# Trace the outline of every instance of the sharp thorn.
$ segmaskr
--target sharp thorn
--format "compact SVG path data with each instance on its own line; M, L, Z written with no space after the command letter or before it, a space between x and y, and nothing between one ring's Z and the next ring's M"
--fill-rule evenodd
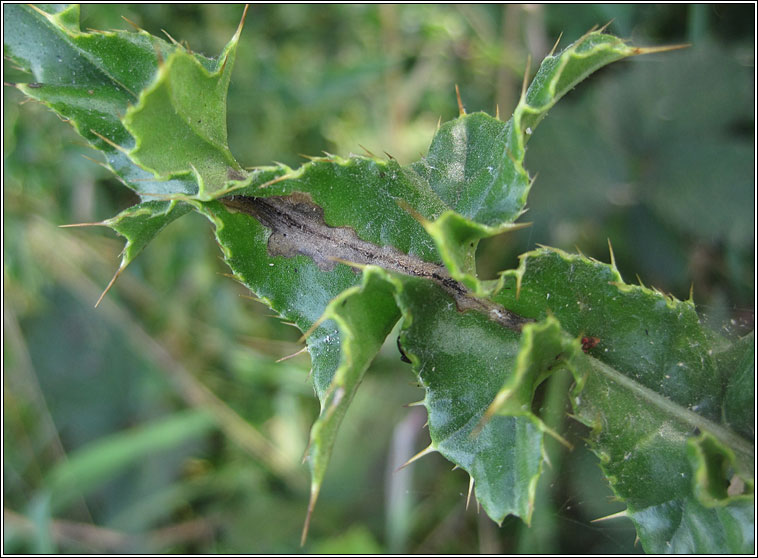
M87 223L80 223L68 224L58 225L59 228L69 228L77 227L100 226L108 226L106 223L102 222L89 222Z
M318 497L319 488L316 486L311 486L311 494L306 517L301 537L300 545L302 548L305 544L308 534L309 526L313 511L315 507L316 501Z
M259 189L263 189L268 187L281 181L287 180L293 177L292 176L291 174L285 174L266 182L258 187Z
M298 343L302 343L327 319L323 314L319 319L315 321L301 337L298 341ZM294 323L290 325L295 325ZM282 322L285 323L287 322Z
M412 457L402 465L395 470L396 473L422 457L436 451L431 444Z
M421 401L417 401L406 404L403 406L408 407L422 406L425 404L425 400L419 400Z
M237 29L235 33L235 37L238 38L240 36L243 29L247 14L249 6L249 4L245 4L245 5L241 19Z
M546 425L547 424L542 423L542 430L552 437L558 442L568 449L573 451L574 447L573 445L555 431Z
M666 46L652 47L637 47L632 49L632 56L665 52L687 48L691 47L691 44L679 44L677 45Z
M299 355L307 351L307 347L302 347L302 348L294 353L287 356L281 358L275 361L277 363L290 359Z
M161 29L162 32L167 36L171 43L175 45L176 46L180 46L178 42L164 29Z
M98 299L94 306L96 308L98 307L107 293L111 288L125 267L126 266L122 264L118 269Z
M108 138L100 134L93 129L90 129L90 132L111 146L121 152L128 155L128 151Z
M474 485L474 480L472 476L470 476L468 491L466 502L466 506L465 509L468 510L469 506L470 499L473 491Z
M618 518L623 517L627 517L627 510L623 510L619 512L618 512L602 517L592 520L591 521L592 523L604 521Z
M615 18L613 18L597 30L598 33L603 33L615 20Z
M83 154L81 154L82 157L100 166L105 169L110 170L111 170L109 166L103 162Z
M370 157L375 158L375 155L368 149L362 145L360 144L358 144Z
M459 117L461 117L465 115L466 114L461 98L458 84L456 84L455 87L456 94L458 107L459 109Z
M122 15L121 18L130 25L136 30L138 31L142 31L142 29L135 23L126 17Z
M417 211L412 207L406 201L402 199L397 199L396 202L401 208L412 216L416 220L423 225L424 225L430 222L425 218Z
M554 44L548 56L549 57L553 56L559 44L562 37L563 32L561 32L558 38Z
M607 239L608 243L610 258L610 263L614 270L617 270L616 264L615 257L610 239L610 238Z

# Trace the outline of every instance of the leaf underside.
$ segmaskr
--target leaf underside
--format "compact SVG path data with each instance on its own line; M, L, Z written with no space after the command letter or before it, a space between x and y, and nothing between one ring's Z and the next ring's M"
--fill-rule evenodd
M425 158L406 166L373 157L318 157L295 170L281 164L245 172L232 155L226 142L226 94L241 28L217 59L209 59L140 31L80 32L78 7L9 5L4 8L5 55L34 78L16 88L62 115L105 159L105 165L143 201L102 223L127 238L120 270L168 223L194 209L213 224L217 241L234 276L277 313L306 332L314 386L322 410L311 431L308 459L312 474L310 516L318 495L338 428L371 361L398 320L403 321L399 341L424 392L431 444L424 453L435 451L469 473L483 509L499 524L510 513L530 522L544 457L544 435L560 437L546 426L532 406L536 388L554 372L564 370L575 378L570 396L575 418L592 429L589 443L618 499L625 503L643 546L649 552L750 552L753 546L753 337L731 345L703 330L691 301L683 302L645 287L625 284L614 266L543 247L522 256L520 268L504 272L497 281L481 282L476 275L475 256L479 240L518 227L532 181L523 165L527 141L549 109L586 76L610 62L646 52L600 31L592 32L544 61L507 123L482 113L466 114L439 127Z

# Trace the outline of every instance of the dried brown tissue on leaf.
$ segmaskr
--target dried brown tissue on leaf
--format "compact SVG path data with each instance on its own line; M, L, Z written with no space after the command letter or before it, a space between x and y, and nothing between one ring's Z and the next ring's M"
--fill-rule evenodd
M429 279L441 286L455 301L459 311L474 310L485 314L491 320L509 329L519 331L525 323L532 321L516 314L489 300L473 296L464 285L452 278L444 266L424 261L402 252L391 246L379 246L359 238L355 230L349 227L333 227L325 224L323 208L315 204L308 193L296 193L288 196L257 197L236 195L219 199L224 206L233 211L250 215L272 231L268 243L268 254L273 257L292 257L301 254L311 258L322 271L330 271L340 262L361 266L374 265L392 272Z

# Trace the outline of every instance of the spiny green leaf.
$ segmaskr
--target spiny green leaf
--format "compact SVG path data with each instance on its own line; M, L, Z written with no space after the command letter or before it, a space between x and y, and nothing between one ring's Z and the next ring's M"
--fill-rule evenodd
M199 58L180 47L175 48L164 63L160 63L155 81L140 94L139 103L129 108L123 120L125 126L136 140L134 148L129 151L130 158L159 178L165 179L177 175L197 175L200 196L222 189L226 182L244 177L240 174L241 168L229 150L227 143L226 110L226 96L241 29L241 25L220 57L211 63L203 64Z
M323 397L320 415L312 427L308 455L312 475L311 486L311 501L309 507L309 517L313 510L324 478L338 428L368 367L400 315L394 302L392 285L384 280L384 274L380 268L369 267L364 271L361 285L347 289L329 303L322 317L323 320L332 320L338 325L342 341L340 363ZM307 521L303 533L304 543L308 526Z
M111 228L126 239L126 244L122 253L122 261L119 269L124 269L159 232L174 220L191 211L192 207L187 204L176 201L147 201L131 207L112 218L105 220L102 224Z
M142 195L195 194L200 188L191 165L197 169L208 190L220 188L226 180L240 177L236 173L228 177L226 165L237 172L239 168L226 148L225 97L239 33L232 38L219 61L188 53L182 46L170 44L143 31L81 32L78 25L79 7L71 6L63 9L25 5L9 5L4 8L4 49L7 56L22 68L32 73L35 82L16 86L25 94L44 103L71 123L78 133L104 154L108 165L125 184ZM193 152L184 144L187 139L177 131L182 125L178 122L155 128L157 120L144 127L140 116L166 119L169 115L167 106L145 101L144 91L176 91L169 104L185 119L192 110L196 130L197 120L206 120L200 136L212 145L213 150L200 143ZM140 147L152 140L134 136L129 131L152 137L164 163L155 160L156 155L148 155L145 162ZM200 103L192 100L201 91L207 91ZM167 163L165 153L171 153L173 146L175 159Z
M542 382L558 370L564 368L575 369L581 366L580 360L582 356L578 339L573 338L564 332L555 318L549 315L543 322L527 324L523 327L518 354L513 367L504 384L492 402L484 416L484 420L489 420L493 415L514 416L523 416L529 418L543 431L559 439L562 443L567 444L558 434L550 430L532 410L532 404L536 390Z
M437 452L469 473L474 480L477 499L491 518L499 523L509 514L515 514L528 521L531 516L535 486L542 467L542 431L530 420L522 416L514 417L495 416L480 428L483 415L514 366L519 344L519 333L496 324L478 312L458 312L455 301L439 287L425 280L398 276L394 279L398 285L397 301L403 312L403 327L400 342L414 369L425 392L424 404L427 409L429 431L432 443L429 449Z
M79 133L104 153L111 169L143 198L156 193L169 200L147 201L105 223L128 238L122 268L168 223L193 207L211 221L224 256L235 276L281 316L307 332L314 386L323 410L311 433L312 511L338 427L366 369L399 314L404 318L400 341L425 391L431 447L470 473L483 508L496 522L513 513L529 521L543 458L543 434L549 431L531 405L536 388L560 366L572 371L576 385L572 393L575 416L593 429L591 443L617 496L625 502L646 550L744 551L752 546L753 452L749 402L742 392L754 387L748 341L733 346L703 331L691 302L680 302L652 290L624 284L614 266L545 249L524 255L520 269L504 273L499 281L482 282L476 277L475 256L478 240L511 229L523 211L532 181L523 167L526 143L547 111L582 79L608 62L646 52L600 32L589 33L557 55L547 57L507 123L483 114L464 115L438 129L427 157L409 166L363 157L315 159L296 170L280 165L243 173L226 144L226 95L239 31L218 59L205 58L141 32L80 32L77 8L10 6L4 12L6 55L34 75L35 82L17 87L70 120Z
M630 47L618 38L596 31L587 34L555 56L549 55L542 63L527 91L522 96L510 121L504 123L482 114L466 115L443 126L435 137L428 156L412 166L413 170L423 177L457 215L445 214L427 228L452 276L479 294L486 294L486 288L476 277L474 261L479 240L511 229L515 220L524 213L531 180L523 166L526 144L541 120L560 98L591 73L616 60L643 53L645 49Z
M637 522L643 547L652 552L665 552L673 537L686 537L688 532L668 533L660 540L665 525L698 521L712 512L703 509L703 494L713 494L715 483L729 483L732 474L741 477L752 492L752 466L754 450L751 442L722 422L723 388L713 357L712 336L706 335L690 302L682 302L644 287L624 285L615 267L555 250L543 249L523 255L520 269L504 274L501 292L494 298L519 313L536 318L553 315L570 334L593 336L599 340L579 366L570 367L577 381L572 400L576 417L593 429L592 448L599 456L604 471L618 497L628 504L627 515ZM714 530L727 516L738 523L744 515L745 496L725 501L709 529ZM716 442L709 445L689 441L696 430L705 433ZM729 548L744 548L745 538L727 540ZM714 547L707 545L689 549L707 552Z

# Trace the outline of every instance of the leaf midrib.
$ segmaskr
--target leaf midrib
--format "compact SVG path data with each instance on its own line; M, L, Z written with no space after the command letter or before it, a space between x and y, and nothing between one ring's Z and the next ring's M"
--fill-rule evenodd
M272 232L268 242L269 255L291 257L297 254L303 254L314 260L319 267L328 271L328 264L342 263L360 268L369 265L380 267L387 271L430 280L440 286L455 302L459 311L474 310L485 315L492 321L506 328L519 332L524 324L533 320L519 315L488 299L474 296L466 286L452 278L445 267L427 262L389 246L379 246L361 239L351 227L331 227L324 222L322 208L312 202L307 194L300 193L290 196L273 196L269 197L233 196L218 199L229 209L242 212L253 217Z
M736 457L741 470L746 471L751 470L755 455L754 446L740 436L729 429L679 405L668 398L637 382L596 358L588 356L588 360L591 364L592 370L603 375L641 399L694 430L707 431L725 445L735 451Z

